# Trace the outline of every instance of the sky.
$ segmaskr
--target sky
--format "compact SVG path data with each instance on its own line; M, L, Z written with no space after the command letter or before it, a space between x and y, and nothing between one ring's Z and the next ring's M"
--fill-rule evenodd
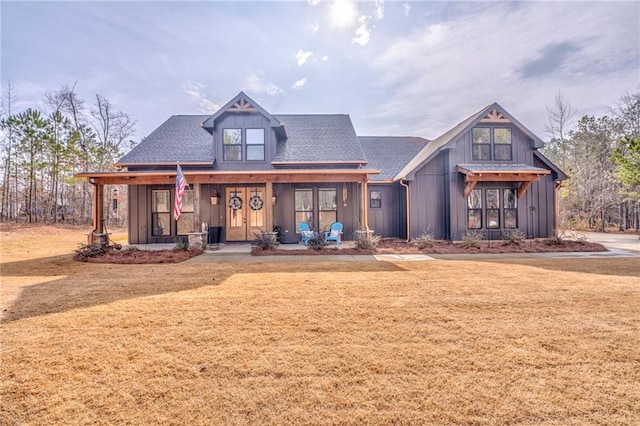
M268 2L174 1L42 1L0 1L1 43L1 76L3 87L10 81L17 99L14 109L44 108L43 97L63 85L75 85L77 93L90 104L98 92L137 121L135 140L145 137L169 117L176 114L212 114L242 90L272 114L349 114L359 135L421 136L432 140L490 103L497 102L544 141L550 137L543 131L548 107L559 91L577 109L577 115L604 115L622 94L640 90L640 2L537 2L478 2L309 0Z

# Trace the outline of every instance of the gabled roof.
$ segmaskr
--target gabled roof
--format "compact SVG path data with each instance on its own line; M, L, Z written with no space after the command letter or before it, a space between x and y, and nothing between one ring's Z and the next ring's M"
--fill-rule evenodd
M496 113L500 114L514 125L533 140L533 149L541 148L544 144L543 141L534 134L512 116L496 102L487 106L458 124L454 127L428 144L426 147L395 176L394 180L403 179L419 168L433 156L437 152L438 152L454 139L474 126L487 116Z
M543 164L553 171L556 175L555 180L565 180L570 178L550 160L539 151L534 151L534 157L538 158Z
M325 162L358 163L362 164L366 163L366 159L349 116L344 114L328 115L288 115L278 114L273 116L282 123L286 129L287 139L277 143L276 155L273 161L274 165L293 163L320 163Z
M281 123L272 115L269 113L242 91L215 113L204 120L202 124L203 127L209 129L214 129L216 119L226 113L251 112L258 112L269 119L271 127L280 127Z
M418 154L429 142L427 139L416 137L386 137L361 136L358 137L368 162L367 169L371 169L380 170L380 175L370 175L370 181L391 181L406 164Z
M213 145L211 135L200 126L202 122L208 115L174 115L169 118L116 163L116 166L124 166L136 164L167 164L179 162L186 163L213 164L214 158Z

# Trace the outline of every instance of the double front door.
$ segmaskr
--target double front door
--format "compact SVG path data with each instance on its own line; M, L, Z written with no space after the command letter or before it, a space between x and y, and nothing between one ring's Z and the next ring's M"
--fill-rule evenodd
M255 232L265 231L265 188L257 187L230 187L226 189L225 197L226 211L226 241L246 241L255 239Z

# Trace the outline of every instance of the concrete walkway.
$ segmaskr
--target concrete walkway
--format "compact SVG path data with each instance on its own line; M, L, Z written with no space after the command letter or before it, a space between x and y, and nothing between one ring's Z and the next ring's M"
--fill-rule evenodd
M207 250L202 254L186 261L186 263L301 263L328 262L357 262L388 261L403 262L441 260L466 260L539 258L544 259L555 258L559 259L568 258L602 258L635 257L640 258L640 241L637 234L587 233L587 241L603 244L609 250L605 252L566 252L544 253L508 253L456 254L409 254L353 255L339 254L341 248L353 248L353 242L345 242L341 244L340 248L332 247L336 254L321 255L285 255L251 256L251 243L226 243L218 245L216 250ZM175 244L149 244L135 246L146 250L173 249ZM282 244L280 250L302 250L304 246L297 244Z

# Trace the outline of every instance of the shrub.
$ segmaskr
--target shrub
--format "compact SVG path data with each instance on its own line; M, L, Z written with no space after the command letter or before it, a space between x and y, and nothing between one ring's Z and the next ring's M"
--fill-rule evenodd
M189 247L189 245L188 240L181 238L177 238L173 241L175 241L175 250L178 251L187 251Z
M481 242L484 238L484 235L482 231L474 230L466 230L462 237L462 245L467 248L480 248Z
M552 236L546 239L545 242L548 245L560 245L564 244L567 238L567 234L563 231L553 231L553 232Z
M431 247L435 244L435 236L433 233L429 233L425 231L416 238L412 240L412 244L414 244L420 250Z
M587 237L587 233L584 231L574 230L576 231L571 231L569 238L577 243L582 244L586 243Z
M504 245L514 245L519 246L526 239L526 235L521 231L516 229L514 230L508 230L504 231L503 236Z
M314 250L320 250L324 249L325 245L324 234L321 232L314 232L314 235L308 239L308 245L309 249Z
M108 251L109 247L98 243L94 243L92 244L81 244L75 251L74 260L86 262L88 258L98 257L104 254Z
M272 250L276 248L278 244L277 239L277 235L272 232L259 231L261 232L255 232L254 235L256 238L254 242L255 246L262 250Z
M356 232L354 236L354 244L355 242L354 248L357 250L372 250L376 248L378 243L382 237L379 236L369 235L365 232Z

